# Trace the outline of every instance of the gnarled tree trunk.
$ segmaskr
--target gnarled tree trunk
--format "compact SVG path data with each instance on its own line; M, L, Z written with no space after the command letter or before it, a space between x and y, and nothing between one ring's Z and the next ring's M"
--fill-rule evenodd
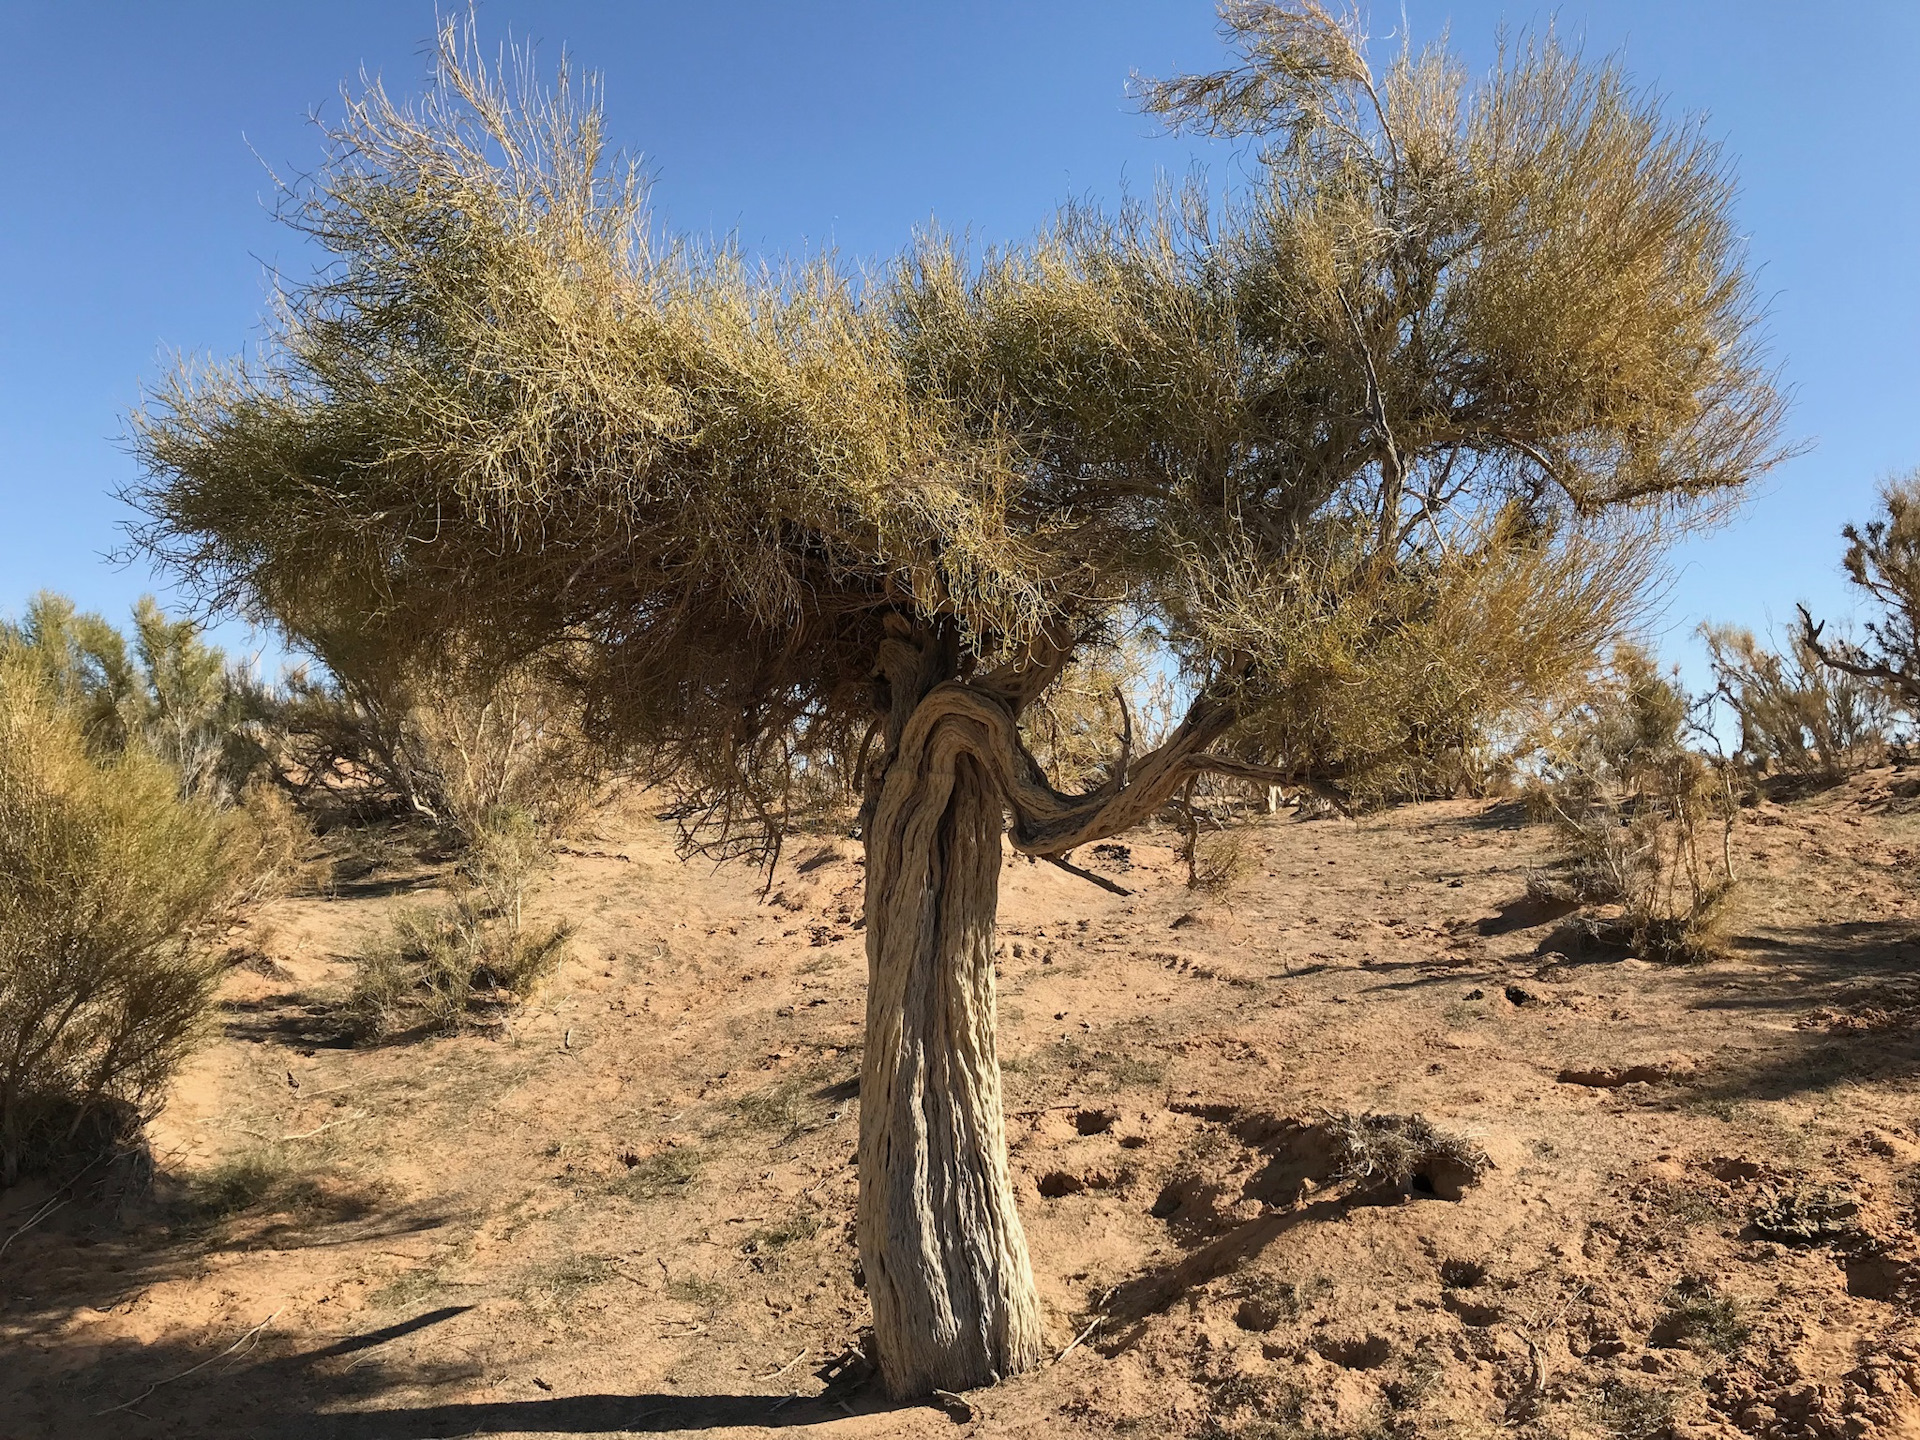
M992 947L1005 818L998 788L951 727L936 726L897 753L887 769L866 830L866 902L869 987L861 1098L859 1241L883 1378L896 1397L976 1387L1029 1369L1043 1353L1038 1301L1008 1172L997 1057Z
M1044 1350L1038 1300L1009 1178L995 1041L993 942L1004 837L1025 853L1052 857L1140 822L1202 767L1266 779L1264 770L1203 753L1231 719L1226 708L1203 698L1166 742L1131 766L1126 738L1108 782L1082 796L1054 791L1018 737L1017 715L1048 678L1044 668L961 678L954 637L915 628L903 619L892 623L875 667L885 739L863 809L869 990L861 1091L858 1235L882 1377L896 1397L975 1387L1022 1372L1038 1362Z

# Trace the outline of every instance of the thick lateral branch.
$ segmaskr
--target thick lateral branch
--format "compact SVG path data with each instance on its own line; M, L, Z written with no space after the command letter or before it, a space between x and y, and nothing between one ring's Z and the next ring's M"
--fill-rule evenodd
M902 753L935 748L969 751L987 769L1013 816L1009 835L1016 850L1038 856L1063 853L1083 844L1134 828L1161 806L1192 771L1190 760L1226 729L1231 720L1224 707L1200 702L1166 743L1135 761L1125 784L1104 786L1085 796L1068 796L1052 788L1021 740L1012 711L995 697L982 694L959 682L948 682L932 689L911 717L902 736Z
M1309 775L1299 770L1263 765L1216 754L1203 754L1193 758L1192 766L1195 771L1216 774L1252 782L1306 790L1346 811L1349 796L1324 778Z
M1194 775L1210 772L1267 784L1304 785L1323 793L1324 786L1292 772L1209 753L1207 747L1227 732L1233 720L1229 707L1216 701L1199 700L1167 742L1130 763L1127 774L1085 795L1066 795L1053 788L1021 740L1012 710L1000 699L956 680L932 687L904 725L899 742L900 753L969 752L988 770L1013 815L1009 837L1016 851L1040 857L1057 856L1087 843L1122 833L1145 821Z
M1061 856L1051 854L1039 857L1068 873L1072 874L1114 894L1124 897L1130 897L1134 892L1105 877L1070 862Z
M1920 696L1920 678L1885 663L1855 659L1845 651L1831 648L1823 642L1824 622L1815 623L1804 605L1798 605L1802 634L1808 646L1823 664L1857 678L1879 680L1909 697Z

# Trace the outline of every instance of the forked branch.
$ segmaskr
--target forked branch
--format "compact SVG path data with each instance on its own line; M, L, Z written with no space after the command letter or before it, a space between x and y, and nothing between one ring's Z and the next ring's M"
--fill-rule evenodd
M1880 681L1910 699L1920 697L1920 677L1881 661L1870 661L1850 646L1842 648L1827 645L1822 639L1826 622L1814 622L1804 603L1796 606L1800 617L1802 637L1810 650L1826 665L1854 677Z
M1229 731L1235 716L1228 703L1203 694L1167 741L1116 771L1106 783L1083 795L1067 795L1053 787L1020 737L1014 713L1001 699L961 681L948 681L932 688L903 727L893 761L923 771L950 767L964 754L987 769L1012 816L1008 837L1015 850L1039 858L1057 858L1084 844L1126 832L1149 818L1195 777L1207 772L1260 783L1308 788L1344 807L1344 798L1325 781L1292 769L1261 765L1212 752L1209 747Z

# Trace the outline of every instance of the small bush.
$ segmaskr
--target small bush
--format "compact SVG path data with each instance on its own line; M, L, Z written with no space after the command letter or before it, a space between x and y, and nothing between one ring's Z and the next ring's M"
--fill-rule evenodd
M1245 881L1254 867L1255 858L1244 831L1237 829L1226 829L1195 837L1190 865L1189 886L1204 893L1219 896L1228 895Z
M208 941L257 883L264 841L247 814L183 795L178 772L138 745L102 755L89 741L84 709L60 693L33 659L15 650L0 656L0 1183L9 1183L94 1134L107 1118L118 1135L151 1111L200 1028L222 968Z
M1601 1432L1615 1440L1661 1440L1670 1435L1679 1398L1669 1391L1639 1386L1623 1381L1614 1381L1606 1384L1593 1398L1592 1409Z
M283 1146L268 1145L253 1147L228 1156L193 1179L187 1194L187 1216L205 1222L220 1222L248 1212L279 1212L306 1220L343 1207L343 1197L313 1172L296 1167ZM356 1209L367 1202L364 1196L346 1197L346 1210Z
M1527 796L1534 810L1555 825L1570 851L1561 878L1551 885L1535 880L1531 888L1592 904L1620 906L1620 917L1595 926L1603 938L1629 944L1651 959L1689 961L1710 958L1723 948L1734 898L1730 835L1736 808L1730 773L1683 743L1692 712L1689 699L1641 650L1619 646L1609 671L1596 679L1585 701L1561 720L1548 757Z
M1710 1281L1698 1275L1683 1276L1663 1299L1663 1314L1653 1328L1652 1343L1730 1354L1744 1344L1752 1328L1743 1320L1734 1302L1716 1291Z
M1484 1152L1467 1138L1436 1127L1422 1115L1340 1113L1326 1122L1332 1143L1335 1178L1352 1185L1358 1194L1388 1196L1404 1194L1418 1179L1423 1179L1437 1191L1455 1199L1464 1188L1477 1182L1490 1163Z
M20 624L0 624L0 647L34 672L56 699L76 717L94 754L106 755L140 747L171 767L184 793L224 804L238 802L267 758L260 741L261 720L274 703L266 689L245 670L230 664L221 651L205 644L194 622L169 620L149 596L134 607L132 641L99 614L82 613L66 598L44 591L31 599Z
M1883 686L1824 664L1804 631L1792 633L1786 651L1776 653L1760 646L1750 632L1732 627L1703 626L1702 630L1715 680L1717 698L1725 702L1740 721L1740 753L1754 768L1837 781L1850 772L1881 762L1886 753L1893 708Z
M580 706L535 665L493 670L457 661L408 661L332 637L321 643L302 633L293 638L322 656L334 672L328 679L294 674L271 708L264 730L275 773L306 810L330 822L396 818L423 821L451 848L460 852L484 840L492 815L520 811L550 832L573 820L590 804L607 772L607 751L587 743Z
M380 939L356 956L356 984L350 1004L364 1034L376 1037L406 1028L444 1034L462 1029L528 996L562 960L571 927L528 928L524 916L525 897L548 858L548 848L535 822L523 812L506 811L490 815L452 880L453 897L444 905L403 910Z

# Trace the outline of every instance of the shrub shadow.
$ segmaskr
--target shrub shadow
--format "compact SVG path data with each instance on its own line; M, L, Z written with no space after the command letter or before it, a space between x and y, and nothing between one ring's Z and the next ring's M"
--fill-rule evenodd
M535 1385L531 1371L503 1382L471 1359L452 1361L408 1355L413 1337L432 1340L442 1325L456 1331L469 1306L446 1306L316 1347L266 1331L211 1338L202 1345L117 1343L106 1347L42 1347L0 1385L0 1401L9 1417L8 1440L142 1440L185 1434L212 1440L405 1440L507 1433L569 1435L642 1434L729 1428L784 1429L904 1409L873 1394L836 1389L811 1397L779 1393L690 1395L659 1392L536 1395L521 1399L458 1399L478 1385Z
M1778 1100L1825 1089L1836 1083L1920 1076L1920 922L1893 920L1844 922L1739 936L1732 945L1739 964L1670 970L1696 1010L1791 1022L1791 1027L1755 1031L1758 1044L1747 1056L1702 1079L1694 1093L1701 1100Z

